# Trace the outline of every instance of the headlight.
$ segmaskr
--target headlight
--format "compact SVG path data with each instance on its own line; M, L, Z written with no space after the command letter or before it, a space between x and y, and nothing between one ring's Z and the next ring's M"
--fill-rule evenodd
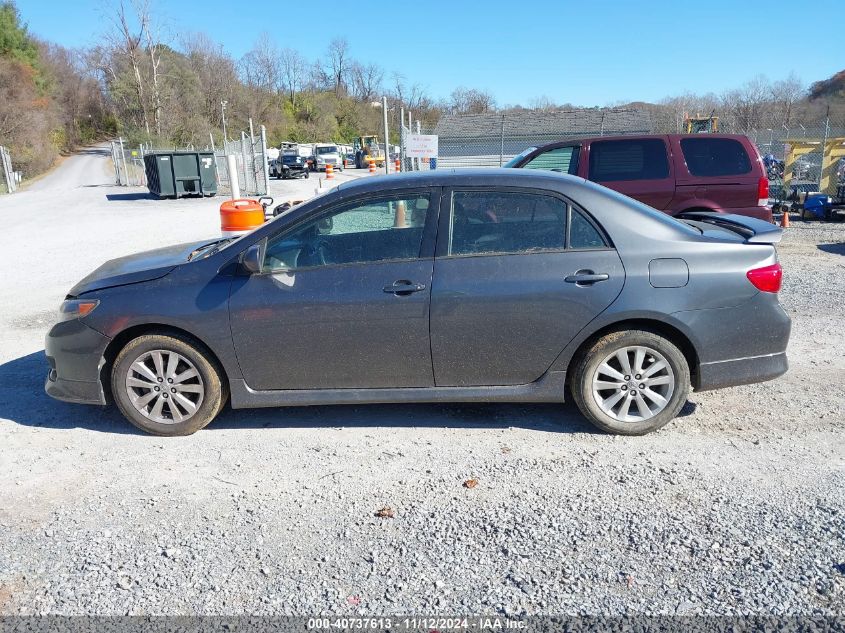
M74 300L65 300L61 305L59 312L59 322L67 321L84 317L91 313L99 304L99 300L82 300L76 299Z

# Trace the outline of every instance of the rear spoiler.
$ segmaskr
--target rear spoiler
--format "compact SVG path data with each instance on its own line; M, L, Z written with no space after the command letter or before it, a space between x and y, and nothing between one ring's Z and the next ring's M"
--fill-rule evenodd
M675 218L699 221L726 229L738 234L745 238L745 242L751 244L776 244L782 239L783 229L763 220L746 216L700 211L691 211L676 215Z

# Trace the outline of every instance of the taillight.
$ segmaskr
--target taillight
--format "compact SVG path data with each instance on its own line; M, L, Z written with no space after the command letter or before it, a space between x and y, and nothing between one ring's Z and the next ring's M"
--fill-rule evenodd
M776 293L781 289L783 271L780 263L750 270L746 273L750 282L760 291Z
M769 194L769 180L765 177L760 177L758 181L758 206L765 206L768 204Z

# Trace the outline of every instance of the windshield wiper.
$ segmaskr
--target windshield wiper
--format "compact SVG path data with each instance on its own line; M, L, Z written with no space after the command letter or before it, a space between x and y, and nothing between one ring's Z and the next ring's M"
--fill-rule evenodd
M236 239L232 237L224 238L204 245L199 247L190 253L188 257L188 261L192 261L201 253L206 252L204 256L209 256L217 252L224 244Z

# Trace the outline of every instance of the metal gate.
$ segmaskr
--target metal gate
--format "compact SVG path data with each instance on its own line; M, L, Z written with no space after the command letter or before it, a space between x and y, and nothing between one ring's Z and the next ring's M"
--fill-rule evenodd
M16 191L20 178L20 174L13 171L10 153L7 148L0 146L0 169L3 173L3 177L0 181L0 193L12 193Z

